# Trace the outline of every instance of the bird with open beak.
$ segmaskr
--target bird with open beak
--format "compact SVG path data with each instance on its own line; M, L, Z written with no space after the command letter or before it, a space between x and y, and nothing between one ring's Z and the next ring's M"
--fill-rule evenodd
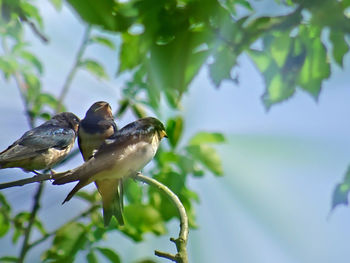
M72 148L74 144L77 133L79 122L79 118L71 112L64 112L56 115L39 126L28 131L19 139L16 141L5 150L0 153L0 169L6 168L17 167L27 171L32 171L46 169L51 169L56 164L65 158Z
M101 180L122 179L134 175L142 169L148 163L152 160L156 153L162 138L167 137L164 125L158 119L151 117L146 117L138 120L127 125L117 132L103 143L90 159L80 166L72 170L66 172L55 174L55 179L53 184L58 185L64 184L75 181L79 181L66 198L63 203L69 201L78 190L94 181L98 184Z
M84 118L80 123L78 133L78 142L80 151L83 157L84 161L88 161L92 157L94 152L103 144L105 140L115 134L117 127L114 121L111 106L106 102L100 101L93 104L88 110ZM120 225L124 225L123 214L122 216L123 204L123 184L121 179L105 179L103 180L96 180L95 184L101 196L102 200L104 223L107 227L108 226L113 215L114 215Z

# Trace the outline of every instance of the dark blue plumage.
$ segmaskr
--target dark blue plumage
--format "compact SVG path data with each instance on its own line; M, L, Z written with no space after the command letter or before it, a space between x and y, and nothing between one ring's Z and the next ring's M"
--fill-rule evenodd
M79 118L72 113L68 112L64 112L56 115L48 121L33 129L26 132L21 138L16 141L0 154L0 168L20 167L21 168L28 171L45 169L51 168L57 163L63 159L70 151L74 144L77 133L79 122Z

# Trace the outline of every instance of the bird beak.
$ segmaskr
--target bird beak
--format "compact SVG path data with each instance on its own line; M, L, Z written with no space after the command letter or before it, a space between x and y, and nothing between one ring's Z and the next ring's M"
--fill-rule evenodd
M164 138L168 138L167 134L165 130L161 130L160 133L161 138L166 137Z

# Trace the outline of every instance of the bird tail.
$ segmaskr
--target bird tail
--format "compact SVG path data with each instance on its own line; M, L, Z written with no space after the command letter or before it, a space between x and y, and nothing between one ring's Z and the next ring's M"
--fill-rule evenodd
M123 212L123 193L122 189L123 185L121 179L111 179L107 180L94 181L102 198L103 213L104 221L105 228L109 225L112 216L115 216L120 226L124 226L124 220L122 212Z
M62 203L63 205L66 201L67 203L74 195L76 193L82 188L88 184L91 183L87 180L80 180L75 186L69 193L65 199Z

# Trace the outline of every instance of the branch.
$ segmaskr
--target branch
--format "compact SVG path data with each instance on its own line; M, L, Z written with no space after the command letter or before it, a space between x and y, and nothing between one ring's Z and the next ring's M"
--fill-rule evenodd
M35 173L35 175L29 178L22 179L15 181L0 184L0 190L3 189L19 186L23 186L27 184L41 182L55 178L55 174L53 173L44 173L42 174L37 172L31 171ZM66 162L70 159L77 155L79 153L79 149L72 151L68 156L68 157L63 160L54 167L58 167Z
M21 250L19 259L18 260L19 263L23 263L26 255L29 248L29 240L32 228L33 225L35 221L36 215L40 207L40 199L43 191L44 185L44 183L40 183L34 197L34 203L31 212L28 224L25 230L24 237Z
M20 17L22 21L27 23L30 27L35 35L42 41L45 43L48 43L49 40L48 39L44 34L42 34L33 22L28 20L25 16L20 16Z
M60 112L62 107L63 102L68 92L69 88L76 73L80 65L83 54L89 42L89 38L91 30L91 26L88 26L85 31L84 34L82 42L80 46L74 62L73 66L69 72L69 73L65 81L61 92L59 96L56 112Z
M177 255L173 255L168 253L162 252L156 250L155 255L166 258L178 263L188 263L188 258L186 245L187 245L188 236L189 230L188 223L188 219L185 208L177 196L166 186L154 179L145 176L140 173L138 173L134 178L139 181L143 182L155 187L159 190L163 192L173 203L176 207L180 216L180 230L178 239L171 238L170 240L176 244L177 251Z
M32 183L36 182L40 182L52 179L52 174L41 174L37 173L35 176L28 178L15 181L11 182L5 183L0 184L0 190L3 189L19 186L21 186Z

